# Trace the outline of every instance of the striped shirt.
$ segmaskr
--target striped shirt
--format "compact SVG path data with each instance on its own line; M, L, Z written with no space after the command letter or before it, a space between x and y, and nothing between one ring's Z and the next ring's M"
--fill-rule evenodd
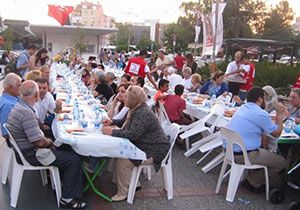
M16 142L21 151L33 149L35 149L35 145L32 143L34 142L43 138L44 138L44 135L42 131L39 126L38 120L36 116L32 107L27 103L22 100L20 100L11 111L8 117L7 123L12 136Z

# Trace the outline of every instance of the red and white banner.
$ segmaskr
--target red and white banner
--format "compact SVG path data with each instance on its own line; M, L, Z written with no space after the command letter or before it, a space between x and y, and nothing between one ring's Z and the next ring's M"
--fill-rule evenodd
M202 17L203 21L203 47L202 56L207 55L212 55L213 53L213 48L215 32L215 19L216 13L215 15L216 9L216 3L212 3L212 13L207 15L203 15ZM216 47L215 54L216 56L222 46L223 38L223 12L226 5L226 3L219 3L218 8L218 20L217 24L216 43Z
M71 6L64 6L52 5L48 5L48 14L51 18L52 17L58 21L62 26L64 25L68 25L70 24L69 15L73 10L73 7Z

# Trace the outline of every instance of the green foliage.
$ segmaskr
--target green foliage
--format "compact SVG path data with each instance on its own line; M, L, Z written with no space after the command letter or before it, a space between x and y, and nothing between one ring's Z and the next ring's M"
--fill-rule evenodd
M292 40L293 36L292 28L291 26L294 16L293 10L289 6L289 5L288 1L284 0L283 0L274 8L272 8L269 14L269 16L265 21L264 29L263 32L262 37L265 38L289 41Z
M151 49L151 45L153 46L153 50L155 51L158 50L158 46L157 43L154 42L149 38L145 36L141 36L143 37L138 41L137 46L136 44L137 49L147 49L149 52Z
M128 50L130 44L133 39L134 41L133 26L130 24L116 23L116 28L118 28L118 31L114 34L110 36L110 43L113 45L115 45L117 50Z
M180 9L184 12L184 16L180 16L177 21L177 23L185 29L187 33L186 32L185 39L189 42L187 43L192 43L194 42L195 32L194 25L195 27L196 17L196 11L198 11L202 14L206 14L211 12L211 6L212 0L204 0L199 3L200 2L184 2L180 5ZM202 33L200 33L199 40L201 43L202 39Z
M174 37L176 40L175 50L176 52L180 51L184 51L187 50L189 41L185 38L188 33L184 27L180 25L176 24L170 24L166 30L165 29L163 40L165 46L169 49L173 49L173 45Z
M76 33L76 37L72 42L73 47L80 53L78 54L84 53L86 49L86 45L84 41L85 34L84 30L83 30L80 28L79 27Z
M281 94L286 95L288 90L289 90L289 85L293 85L300 74L300 67L299 65L292 67L289 65L281 64L277 63L275 64L267 62L263 62L259 63L254 63L255 67L255 80L254 85L257 86L262 87L268 85L269 85L273 87L277 90L279 90L278 94ZM197 69L197 73L201 74L203 82L210 78L210 71L207 65L203 67ZM225 71L228 64L228 63L224 62L220 64L218 64L218 69Z
M4 44L2 45L3 49L7 51L8 52L10 52L12 49L13 42L15 38L13 32L10 28L8 28L0 34L2 37L3 35L4 40Z

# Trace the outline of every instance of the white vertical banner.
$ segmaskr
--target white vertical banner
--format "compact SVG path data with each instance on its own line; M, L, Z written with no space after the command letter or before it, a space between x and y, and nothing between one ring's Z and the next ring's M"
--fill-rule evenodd
M216 3L212 3L212 13L207 15L203 15L203 47L202 56L207 55L212 55L213 53L213 46L215 31L215 21ZM223 12L226 5L226 3L219 3L218 8L218 15L216 43L216 48L215 54L216 56L222 46L223 38Z

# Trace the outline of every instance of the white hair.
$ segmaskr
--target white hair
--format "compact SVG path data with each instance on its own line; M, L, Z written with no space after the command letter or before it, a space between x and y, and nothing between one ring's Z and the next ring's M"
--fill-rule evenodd
M29 80L28 80L24 82L23 82L20 88L20 91L21 97L25 97L34 95L37 91L38 93L39 88L37 83L33 81Z
M3 82L3 88L5 89L10 86L15 87L16 87L18 82L22 82L20 81L22 80L20 76L14 73L11 73L7 74Z
M105 73L101 70L97 70L96 72L95 70L95 75L96 77L101 83L105 81Z

